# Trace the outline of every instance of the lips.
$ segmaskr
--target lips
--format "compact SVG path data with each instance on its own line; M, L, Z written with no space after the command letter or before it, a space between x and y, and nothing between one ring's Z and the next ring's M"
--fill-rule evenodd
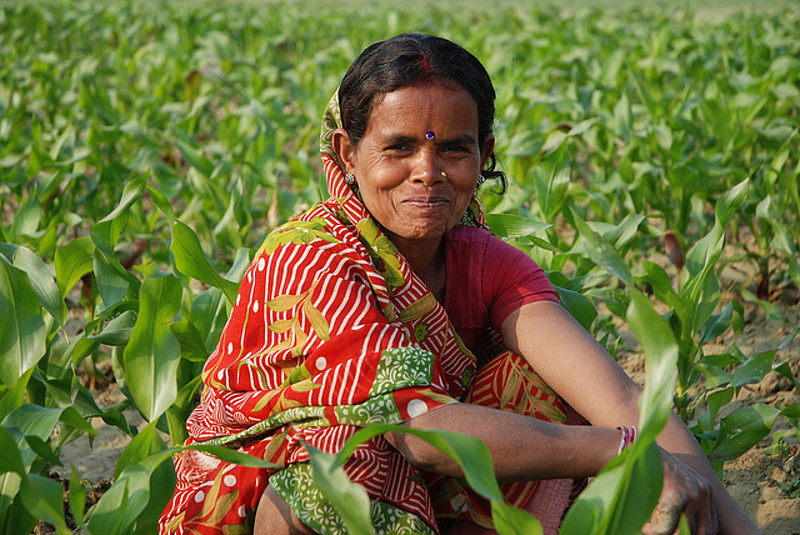
M404 200L403 203L415 207L426 209L434 209L450 205L450 201L448 198L436 196L432 197L424 196L419 196L410 198Z

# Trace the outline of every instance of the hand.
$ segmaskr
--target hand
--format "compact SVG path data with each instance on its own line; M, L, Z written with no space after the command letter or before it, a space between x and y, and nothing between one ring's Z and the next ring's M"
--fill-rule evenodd
M646 535L666 535L677 534L681 515L685 514L689 523L690 531L693 535L714 535L719 533L719 526L710 483L689 466L662 449L661 453L664 466L664 482L659 500L650 520L643 528L642 532Z

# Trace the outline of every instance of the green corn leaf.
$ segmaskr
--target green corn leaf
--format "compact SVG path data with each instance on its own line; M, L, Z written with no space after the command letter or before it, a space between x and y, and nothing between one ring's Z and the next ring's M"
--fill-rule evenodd
M678 345L667 322L660 317L646 297L635 289L631 289L631 303L628 313L628 319L631 329L643 347L646 363L646 387L640 401L640 412L644 421L640 421L640 435L656 437L666 423L672 407L672 396L677 382L676 369L678 361Z
M147 420L152 422L165 412L175 399L177 392L176 375L180 357L179 343L171 332L169 326L171 320L179 310L182 290L180 283L174 276L166 276L154 279L146 279L142 284L140 291L140 307L138 317L123 355L125 381L137 406Z
M569 154L569 144L565 135L560 130L557 134L561 141L556 141L557 148L548 154L534 170L534 179L537 191L537 201L545 220L552 220L556 214L560 212L564 204L570 183L571 173ZM547 150L551 142L549 138L542 150Z
M585 252L596 264L615 276L621 281L629 286L633 286L633 278L624 260L612 245L604 238L592 230L578 215L573 213L575 225L582 238Z
M375 436L388 432L399 432L411 434L424 440L437 448L456 462L462 469L467 483L477 493L491 501L493 511L497 510L504 520L500 527L504 529L501 534L521 533L541 534L541 527L536 518L524 511L506 511L512 508L505 503L496 480L488 448L479 440L471 436L442 430L430 431L411 429L403 426L387 425L371 425L360 430L351 437L337 456L335 466L341 466L358 445Z
M624 318L630 303L630 298L627 291L623 289L605 287L590 290L585 293L586 296L599 299L605 303L609 310L615 315L621 318ZM597 314L595 309L595 315Z
M21 375L14 385L0 396L0 422L2 422L10 412L22 406L25 402L25 391L34 369L32 366L28 371Z
M17 243L23 243L36 234L41 222L42 208L38 196L34 195L27 199L23 205L18 208L15 214L13 223L9 229L9 239Z
M148 170L126 183L119 205L106 216L92 226L91 233L92 240L98 248L107 254L113 256L114 250L118 243L123 231L127 225L128 213L133 204L141 201L141 196L146 186L150 174Z
M128 513L131 509L129 502L129 487L131 481L127 478L117 480L103 495L88 515L87 528L88 533L101 533L105 535L120 535L127 532L129 527L133 520L128 517ZM143 507L135 511L137 515Z
M181 349L181 357L188 360L196 362L205 362L209 355L202 336L192 323L187 319L183 319L170 324L170 329L180 343Z
M663 477L663 466L660 454L652 440L638 441L605 467L594 479L568 511L560 531L561 535L632 535L640 533L642 527L649 517L657 502L661 489Z
M657 300L675 309L681 308L682 300L674 291L671 279L665 270L660 266L650 261L645 261L642 263L643 271L643 275L638 279L644 282L648 282L651 286L654 294Z
M166 413L171 445L179 445L185 442L188 437L186 426L186 420L195 406L194 399L194 395L202 380L202 375L199 375L181 387L176 400Z
M175 217L172 207L168 199L161 192L150 186L147 187L147 188L154 203L167 218L170 224L174 223Z
M230 304L219 289L215 288L210 288L195 297L191 305L191 311L189 319L195 327L197 332L205 334L204 340L206 350L211 351L218 343L224 326L227 321L230 314Z
M725 461L736 458L747 451L768 435L776 417L781 411L760 403L753 406L738 409L722 419L716 444L708 455L710 461Z
M214 171L214 165L197 150L187 143L177 140L176 139L175 144L188 164L196 169L206 178L211 178Z
M596 309L587 297L577 292L553 285L556 291L560 302L564 307L585 329L590 331L592 323L598 314Z
M27 510L36 517L54 526L58 535L71 534L71 530L67 529L63 508L63 488L58 482L47 477L36 474L29 474L22 482L20 495Z
M21 377L46 355L46 329L37 295L30 283L26 273L10 264L5 256L0 255L0 315L4 324L0 330L0 383L12 388Z
M227 462L247 466L263 468L276 468L278 466L253 456L221 446L196 444L160 450L128 466L121 472L113 485L101 498L92 510L87 523L89 533L101 533L108 535L130 533L135 522L140 521L144 524L152 522L154 516L159 515L172 495L175 482L174 468L171 462L166 462L176 453L190 449L213 455ZM130 459L140 457L153 443L148 439L135 447L136 453L131 453Z
M721 335L730 327L733 317L734 308L732 302L728 302L719 313L710 315L710 320L703 324L700 330L700 335L699 344L703 344L714 340Z
M24 477L26 472L26 468L21 455L15 437L6 428L6 423L0 429L0 449L3 453L0 457L0 473L14 473Z
M707 398L711 422L715 421L720 409L732 401L735 391L733 388L726 388L726 389L711 393Z
M748 302L756 304L764 311L768 320L780 320L788 323L789 321L776 305L768 301L759 299L756 295L746 288L741 288L739 291L743 299Z
M562 526L562 534L600 534L617 535L639 533L657 502L662 484L663 470L661 458L654 440L666 424L672 405L672 395L677 379L675 371L678 355L677 344L668 325L656 312L648 299L635 289L631 288L631 301L627 316L632 330L642 345L646 358L646 387L640 399L640 435L636 442L601 471L569 511Z
M326 498L334 505L346 527L349 534L358 535L368 535L376 533L371 521L369 499L365 488L351 481L342 467L336 465L336 457L321 451L307 444L303 445L310 455L315 483Z
M488 225L496 236L504 238L513 238L517 237L528 236L552 227L552 225L511 214L486 214L485 218Z
M794 374L791 368L787 362L782 362L774 367L773 370L785 377L794 383L796 389L800 392L800 381Z
M733 374L732 379L731 386L736 387L760 382L766 374L770 372L778 350L771 350L755 355L736 368Z
M174 253L176 267L178 271L219 289L223 291L229 303L234 304L239 285L222 277L213 267L203 252L198 238L194 231L185 224L176 220L172 228L173 240L170 250Z
M25 466L30 467L37 455L24 439L28 437L35 437L43 442L49 439L59 421L64 420L67 424L78 426L88 432L90 427L73 407L48 408L33 404L25 404L8 414L2 423L3 426L16 428L21 436L16 440ZM96 435L95 430L90 431Z
M71 512L75 521L79 528L85 528L84 519L84 511L86 503L86 493L81 481L80 475L75 468L71 465L69 488L69 497L68 501Z
M67 314L67 309L56 281L52 273L36 253L24 247L4 243L0 245L0 254L4 255L15 267L27 273L30 284L36 293L42 305L53 317L63 327Z
M108 261L104 253L100 249L96 249L94 254L93 261L93 269L97 282L97 286L106 309L120 302L125 296L129 287L129 282L126 277L121 276Z
M61 292L62 298L65 298L82 276L92 271L93 265L93 256L95 248L90 237L85 236L76 239L64 246L58 249L55 254L55 262L56 276Z
M61 464L58 455L53 450L47 442L35 436L25 437L27 444L36 455L47 462L57 466Z
M141 462L152 455L168 449L166 445L156 431L156 421L149 424L136 435L121 454L114 472L114 478L119 479L121 472L131 465Z
M130 339L136 320L136 314L130 310L126 310L104 325L103 329L97 334L90 336L89 340L103 344L113 346L121 346L127 344Z
M800 403L796 403L785 407L781 410L780 414L785 417L795 419L800 419Z

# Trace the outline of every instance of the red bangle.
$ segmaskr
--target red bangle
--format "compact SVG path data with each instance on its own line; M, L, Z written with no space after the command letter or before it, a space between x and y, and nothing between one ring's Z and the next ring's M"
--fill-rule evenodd
M617 427L622 433L620 444L617 455L621 454L624 450L628 448L636 439L638 435L638 431L637 427L633 426L621 426Z

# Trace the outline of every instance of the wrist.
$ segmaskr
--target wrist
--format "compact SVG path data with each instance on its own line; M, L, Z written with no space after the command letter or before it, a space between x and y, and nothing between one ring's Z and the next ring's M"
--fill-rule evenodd
M638 428L635 426L620 426L616 428L621 432L620 440L617 452L617 455L619 455L626 449L633 444L638 436Z

